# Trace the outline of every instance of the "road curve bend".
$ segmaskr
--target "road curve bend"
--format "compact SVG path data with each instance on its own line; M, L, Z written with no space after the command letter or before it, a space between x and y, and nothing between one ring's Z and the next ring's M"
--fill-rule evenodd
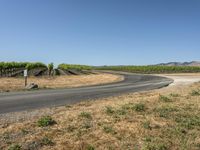
M46 107L51 107L64 105L69 104L73 104L84 100L100 98L104 97L117 95L128 92L134 92L150 90L157 89L168 85L174 81L168 78L150 75L136 74L119 72L115 74L124 75L124 80L119 82L102 85L91 86L74 88L61 89L39 90L35 91L17 92L4 93L0 93L0 114L12 112L22 111Z

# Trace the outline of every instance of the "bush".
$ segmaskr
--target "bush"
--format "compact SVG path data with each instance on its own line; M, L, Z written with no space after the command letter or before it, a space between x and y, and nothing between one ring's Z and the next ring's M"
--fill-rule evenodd
M38 123L39 128L40 127L44 127L52 125L56 123L50 116L45 116L41 118L40 118L37 123Z

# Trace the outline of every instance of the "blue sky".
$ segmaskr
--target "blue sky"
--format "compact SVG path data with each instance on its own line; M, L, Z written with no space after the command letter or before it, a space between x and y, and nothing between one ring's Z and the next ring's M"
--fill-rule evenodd
M200 60L200 0L106 0L0 0L0 61L41 61L46 63L53 62L57 64L62 63L84 64L93 65L138 65L153 64L162 62L177 61L183 61Z

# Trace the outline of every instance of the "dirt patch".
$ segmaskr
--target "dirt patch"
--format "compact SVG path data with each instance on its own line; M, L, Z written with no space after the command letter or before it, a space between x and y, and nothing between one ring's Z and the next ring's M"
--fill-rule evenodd
M34 83L39 85L39 88L59 88L76 87L92 85L102 84L120 81L123 80L123 77L121 76L109 74L94 74L90 75L81 75L77 76L73 75L69 76L65 76L45 77L29 77L28 79L28 83ZM0 92L10 91L23 90L24 88L24 78L0 78Z
M185 85L192 84L192 83L200 81L200 73L181 73L177 74L168 74L160 75L158 76L162 76L170 78L174 80L174 84L173 82L170 86L179 85Z

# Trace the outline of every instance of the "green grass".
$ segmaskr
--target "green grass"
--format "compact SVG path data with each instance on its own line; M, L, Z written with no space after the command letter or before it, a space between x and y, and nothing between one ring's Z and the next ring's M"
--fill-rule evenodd
M159 117L166 118L170 118L173 112L177 111L177 109L173 107L169 106L164 106L160 107L154 109L156 110L153 110L159 114Z
M92 116L90 112L81 112L79 116L79 117L88 119L92 119Z
M172 101L169 97L162 95L160 95L159 98L160 101L165 102L172 102Z
M145 105L146 104L140 103L136 104L131 108L134 110L138 112L144 112L146 110Z
M87 148L87 150L95 150L95 147L92 145L88 145Z
M199 128L200 130L200 116L198 115L197 115L182 114L178 115L177 115L175 119L175 120L179 125L179 126L189 129Z
M41 141L41 145L44 146L44 145L47 146L53 146L54 144L54 142L50 139L48 137L44 137Z
M88 121L86 122L84 122L81 127L83 129L88 129L92 128L92 123Z
M16 144L12 145L7 149L10 150L22 150L22 147L20 145Z
M170 96L173 97L179 97L180 95L176 93L171 93Z
M40 118L37 123L39 127L44 127L54 125L56 122L49 116L45 116L41 118Z
M146 121L142 123L143 128L151 130L152 128L150 124L150 121Z
M192 90L191 95L192 96L200 96L200 90L199 89L197 90Z
M103 129L105 133L116 134L116 132L113 128L112 126L106 125L107 126L103 126Z
M111 115L115 113L115 112L114 108L110 106L106 106L105 108L105 112L109 115Z

